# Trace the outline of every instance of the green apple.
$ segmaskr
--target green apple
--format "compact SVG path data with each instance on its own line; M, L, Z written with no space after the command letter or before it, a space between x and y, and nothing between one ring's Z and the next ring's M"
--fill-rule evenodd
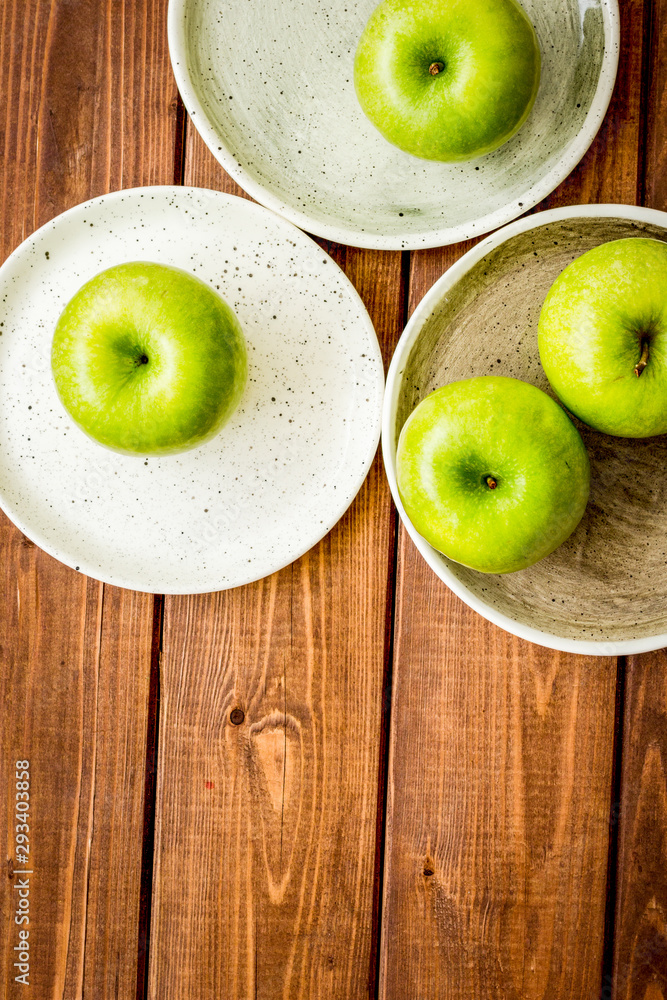
M527 119L538 91L540 75L540 50L536 34L528 18L516 0L383 0L373 13L358 44L354 68L355 89L363 111L388 141L414 156L441 161L462 161L491 152L512 137Z
M410 415L401 432L396 457L398 489L408 517L423 537L448 558L485 573L504 573L524 569L551 553L573 532L584 512L589 495L590 471L588 456L580 435L563 409L541 390L523 381L497 376L484 376L448 384L427 396Z
M133 262L109 268L86 283L67 304L57 324L52 344L52 369L59 398L74 421L95 440L117 451L147 455L167 454L195 447L216 434L237 406L247 379L247 359L244 335L233 311L211 287L183 270L155 263Z
M627 238L602 244L583 254L565 268L553 284L542 307L538 330L540 358L549 382L566 407L584 422L609 435L641 438L667 433L667 243L648 238Z

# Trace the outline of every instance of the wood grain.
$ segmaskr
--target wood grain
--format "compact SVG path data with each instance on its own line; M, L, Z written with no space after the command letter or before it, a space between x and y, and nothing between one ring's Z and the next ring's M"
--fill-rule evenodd
M664 651L629 658L627 666L620 801L615 806L613 817L619 824L617 912L613 980L607 984L607 995L617 1000L663 1000L667 995L667 661Z
M667 210L667 5L664 0L653 0L650 7L651 19L647 24L650 45L645 62L645 72L643 94L644 122L643 148L645 169L642 204L662 210Z
M122 591L87 580L39 551L1 515L0 520L0 728L3 764L0 776L7 859L14 858L13 765L16 759L30 758L32 787L31 858L34 868L30 930L34 948L30 979L35 997L134 997L136 992L139 903L144 811L144 773L154 597ZM0 7L0 84L2 96L0 208L2 259L36 227L79 201L123 186L173 181L176 90L167 59L165 6L145 0L6 0ZM3 961L0 997L19 996L23 987L13 980L17 928L13 922L13 879L4 878L0 892Z
M625 675L624 716L619 800L614 803L613 818L618 825L617 886L613 974L605 984L605 1000L666 1000L667 989L667 651L661 651L628 658ZM651 21L647 26L650 45L645 55L643 102L646 129L643 156L645 173L640 190L642 204L665 211L667 207L667 128L665 118L667 102L667 2L656 0L650 7Z
M399 547L392 714L387 815L385 884L380 996L386 1000L493 1000L598 999L601 990L616 692L615 661L556 654L519 641L493 627L469 610L434 577L401 529ZM641 2L622 4L624 42L619 80L608 117L585 161L547 204L593 200L634 202L638 188L643 24ZM434 281L467 246L412 254L410 308L414 307Z
M376 834L380 733L390 597L394 521L384 475L377 459L361 492L344 518L320 544L291 566L254 585L219 594L188 598L165 598L156 851L149 996L153 998L326 998L366 998L373 989L373 912L376 890ZM336 256L368 305L387 356L400 331L401 309L401 255L339 249ZM234 190L189 128L186 180ZM244 719L234 726L232 710L241 710Z
M614 708L615 662L569 657L518 641L474 615L434 576L403 532L399 552L391 755L390 759L383 936L382 996L407 1000L570 997L592 999L599 988L607 844L611 742L608 714Z
M22 987L14 984L14 948L18 943L18 928L14 923L17 877L11 874L14 868L15 801L14 764L18 759L30 761L30 866L32 870L30 902L30 943L41 939L39 953L31 963L30 981L39 996L64 997L66 987L80 986L83 958L88 839L91 832L91 808L94 792L94 738L85 748L84 725L89 734L95 727L100 654L99 649L102 586L73 573L43 554L3 519L0 534L2 546L2 614L0 618L0 644L2 651L2 772L0 784L5 822L6 876L2 881L3 971L0 996L14 998Z
M667 1000L667 790L667 659L664 652L627 660L620 798L611 811L619 832L614 980L600 979L615 697L614 663L555 654L513 639L474 615L441 585L400 532L381 996L389 1000L543 999ZM234 592L166 601L152 961L148 994L154 998L360 998L374 995L379 795L392 596L394 517L378 460L359 496L337 529L297 563L265 581ZM7 876L13 871L13 767L15 759L31 760L34 952L33 996L134 998L143 979L137 966L149 681L159 619L153 597L105 587L67 569L38 550L0 514L0 800L4 805ZM5 0L0 6L0 256L2 260L30 231L78 201L120 187L182 180L241 193L188 129L183 160L176 94L166 48L166 3L161 0ZM666 10L665 0L623 0L623 62L610 113L582 165L539 207L598 200L667 205L665 159ZM326 245L370 306L387 360L402 326L405 257ZM469 244L411 255L410 309ZM2 998L22 995L13 980L15 876L1 883Z

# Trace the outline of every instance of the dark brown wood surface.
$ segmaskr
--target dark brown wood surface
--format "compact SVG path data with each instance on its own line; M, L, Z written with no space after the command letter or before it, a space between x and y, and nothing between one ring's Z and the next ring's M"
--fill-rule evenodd
M66 568L34 547L0 514L0 723L2 816L6 818L4 877L1 882L2 958L0 997L16 997L31 990L34 997L134 997L137 988L140 891L144 837L144 786L155 598L104 586ZM173 181L177 93L167 57L164 5L138 2L32 2L5 0L0 5L0 78L2 82L0 232L3 259L36 228L73 204L115 188ZM13 923L17 893L14 888L14 764L17 759L30 759L30 857L34 871L31 882L31 942L34 946L29 989L13 981L18 927Z
M162 598L123 591L87 580L39 551L0 514L0 790L6 822L6 874L1 886L2 997L182 1000L563 1000L667 1000L667 659L663 652L617 660L569 656L518 641L472 613L434 577L396 521L379 456L356 501L332 533L294 565L251 587L207 596ZM0 217L3 260L31 231L71 205L108 190L152 183L191 183L243 194L203 146L179 103L166 48L166 0L0 0ZM663 0L621 0L623 35L619 81L606 122L580 166L542 205L612 201L667 207L667 3ZM374 320L387 362L407 316L430 286L469 245L410 254L372 252L324 244L358 289ZM14 762L30 759L33 941L30 992L14 982Z
M617 907L615 949L613 973L605 983L608 993L618 1000L666 1000L667 991L667 662L664 651L629 658L626 670L621 795L614 803L612 818L620 831L617 869Z

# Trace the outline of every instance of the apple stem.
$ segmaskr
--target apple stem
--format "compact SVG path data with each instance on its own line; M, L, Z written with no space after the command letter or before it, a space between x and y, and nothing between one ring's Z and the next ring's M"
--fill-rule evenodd
M645 338L642 342L642 351L640 359L634 369L635 376L639 377L647 366L649 353L649 342Z
M497 481L491 476L485 476L485 483L489 489L493 490L497 488Z
M429 67L429 75L435 76L442 72L444 68L444 64L440 62L434 61Z

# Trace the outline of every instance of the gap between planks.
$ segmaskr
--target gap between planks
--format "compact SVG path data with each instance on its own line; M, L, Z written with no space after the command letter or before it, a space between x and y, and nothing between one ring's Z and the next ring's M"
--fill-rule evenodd
M157 789L157 767L159 747L160 672L164 618L164 595L156 594L154 598L153 628L146 741L144 800L144 830L142 847L139 920L137 940L137 973L136 1000L146 1000L148 993L148 975L150 956L150 938L152 903ZM184 184L188 117L180 94L178 90L174 103L175 125L173 182L176 187Z

